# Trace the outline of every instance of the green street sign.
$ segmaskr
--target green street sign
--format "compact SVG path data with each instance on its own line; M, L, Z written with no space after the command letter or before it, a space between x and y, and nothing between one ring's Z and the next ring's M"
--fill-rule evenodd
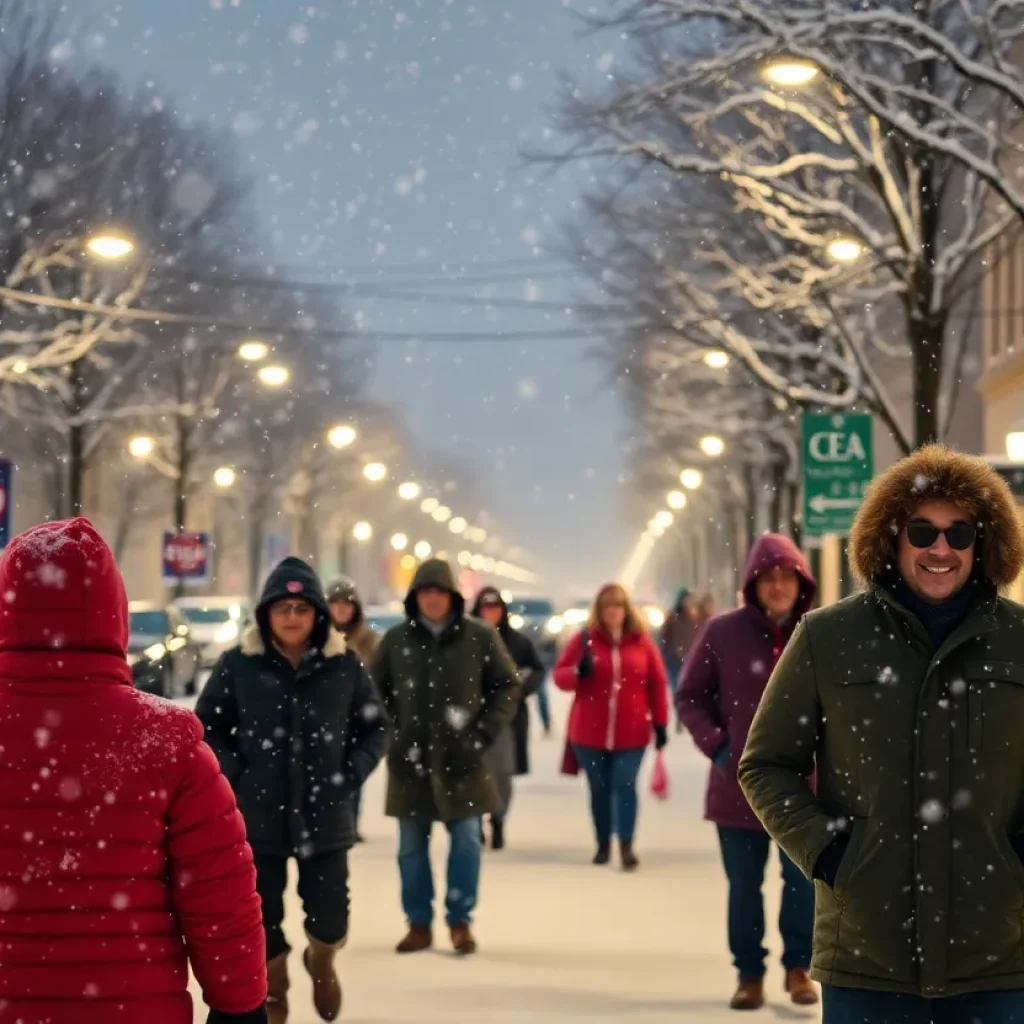
M848 534L873 472L872 418L870 414L804 414L803 419L803 445L802 450L804 485L803 519L804 529L808 534Z

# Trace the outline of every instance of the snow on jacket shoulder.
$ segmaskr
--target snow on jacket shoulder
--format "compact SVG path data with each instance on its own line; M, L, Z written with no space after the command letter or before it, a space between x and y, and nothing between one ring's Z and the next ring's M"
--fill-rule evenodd
M193 1008L187 989L189 960L209 1005L222 1013L243 1015L261 1008L266 996L265 951L252 857L232 794L192 712L135 691L126 658L127 602L112 554L86 520L44 525L16 538L0 562L0 761L0 1001L4 1019L66 1024L192 1024Z
M645 747L651 740L652 726L666 726L668 722L668 681L662 658L654 643L647 634L626 633L617 646L605 630L589 630L590 651L594 666L593 674L584 680L577 680L576 669L583 652L582 633L573 638L560 655L554 671L554 681L559 688L576 693L569 719L568 738L571 743L604 750L625 750Z

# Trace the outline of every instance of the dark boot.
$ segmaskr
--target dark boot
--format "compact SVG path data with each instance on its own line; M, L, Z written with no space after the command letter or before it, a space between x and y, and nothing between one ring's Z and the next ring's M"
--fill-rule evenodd
M269 1024L286 1024L289 1011L288 999L287 995L290 985L287 966L288 954L284 953L267 962L267 982L268 994L266 1004Z
M623 842L621 845L621 861L623 870L629 872L635 871L639 866L640 862L634 851L632 842Z
M309 943L303 957L303 963L313 982L313 995L314 1005L319 1016L325 1021L334 1021L340 1016L342 1005L342 987L335 968L335 959L338 953L345 945L345 939L333 944L327 944L307 935Z
M799 968L788 970L786 974L785 989L794 1004L802 1006L810 1006L817 1005L819 998L817 990L806 969Z
M505 847L504 828L504 824L502 819L492 819L491 823L492 833L491 845L493 850L501 850Z
M764 1006L764 979L746 980L741 979L738 987L730 1003L730 1009L740 1011L756 1011Z
M450 927L451 936L453 947L458 955L465 956L471 955L477 952L477 944L475 939L468 924L455 924Z
M409 929L408 933L396 947L396 952L400 954L407 954L419 952L429 949L434 941L431 926L418 926L412 925Z
M611 848L609 843L603 843L598 846L597 851L593 859L592 863L596 865L607 865L610 860L610 856Z

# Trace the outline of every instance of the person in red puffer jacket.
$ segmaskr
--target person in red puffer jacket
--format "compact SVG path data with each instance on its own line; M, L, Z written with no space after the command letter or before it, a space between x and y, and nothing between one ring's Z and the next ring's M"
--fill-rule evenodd
M661 654L643 626L624 589L616 583L602 587L593 604L588 627L569 642L557 662L553 677L557 687L575 694L568 727L568 741L588 779L593 820L598 846L594 864L606 864L610 860L612 830L618 833L623 869L633 871L640 865L634 849L637 804L636 781L645 751L653 736L658 751L667 744L668 704L668 681Z
M13 540L0 563L0 1024L193 1024L193 1006L187 990L189 963L201 985L213 1024L255 1024L267 1021L264 940L252 857L232 794L192 712L135 690L126 656L128 622L125 590L111 551L86 519L40 525Z

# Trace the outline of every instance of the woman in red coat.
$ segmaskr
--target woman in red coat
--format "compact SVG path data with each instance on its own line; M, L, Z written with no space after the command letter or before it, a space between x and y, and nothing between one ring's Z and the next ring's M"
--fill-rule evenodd
M588 780L593 820L598 846L594 864L609 863L613 829L619 836L623 869L634 870L640 865L633 848L637 808L636 782L644 752L653 735L658 751L667 743L668 703L668 682L662 658L621 586L609 583L597 593L587 629L572 639L562 653L553 673L558 688L575 693L567 737Z
M37 526L11 542L0 563L0 1024L193 1024L193 1005L187 990L190 963L211 1009L210 1024L266 1022L264 941L252 857L232 794L192 712L136 691L127 658L127 600L112 553L87 520Z

